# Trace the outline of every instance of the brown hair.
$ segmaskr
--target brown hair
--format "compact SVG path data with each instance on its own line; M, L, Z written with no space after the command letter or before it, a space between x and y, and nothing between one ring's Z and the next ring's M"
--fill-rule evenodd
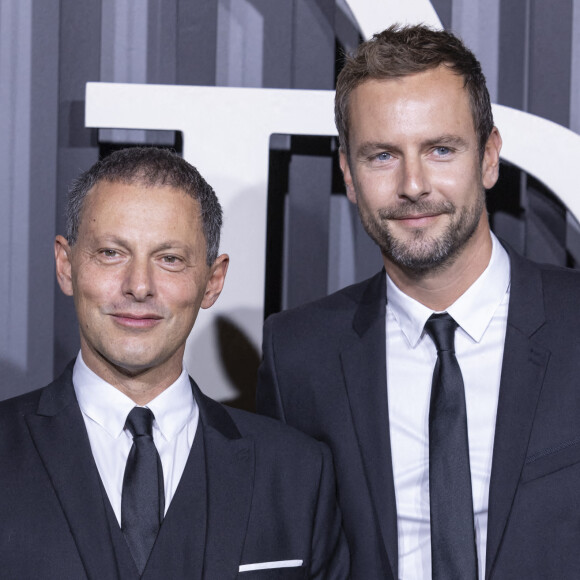
M337 79L335 102L335 122L338 130L341 149L348 155L349 123L348 111L350 94L357 86L370 79L378 80L400 77L426 71L442 65L446 66L464 79L464 86L468 92L475 130L477 134L480 156L482 160L486 143L493 128L493 119L489 94L480 64L474 55L463 43L460 39L447 31L435 30L423 25L406 26L394 25L382 32L375 34L371 40L362 43L352 56L346 56L345 64Z

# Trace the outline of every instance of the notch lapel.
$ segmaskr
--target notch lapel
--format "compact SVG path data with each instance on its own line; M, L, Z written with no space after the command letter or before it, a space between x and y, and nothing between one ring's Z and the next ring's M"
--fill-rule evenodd
M386 286L384 270L370 280L353 318L353 335L340 354L350 408L364 468L366 479L379 528L381 533L392 577L397 578L398 559L397 518L390 441L388 402L386 378L386 346L385 323Z
M50 479L69 525L88 578L118 578L118 573L104 504L105 498L101 490L100 479L92 454L82 415L77 403L72 383L72 373L73 363L71 363L61 377L45 388L40 397L37 413L26 417L29 431Z
M243 549L253 493L255 459L253 442L242 437L230 416L222 406L204 395L192 380L194 395L200 410L200 424L204 434L208 502L207 509L208 515L203 577L209 579L218 578L225 580L237 578Z
M515 254L509 249L511 265L511 289L498 404L490 485L486 565L486 578L490 578L508 520L519 480L524 464L536 409L550 355L549 351L535 344L531 337L543 324L545 319L542 284L539 270L531 263Z

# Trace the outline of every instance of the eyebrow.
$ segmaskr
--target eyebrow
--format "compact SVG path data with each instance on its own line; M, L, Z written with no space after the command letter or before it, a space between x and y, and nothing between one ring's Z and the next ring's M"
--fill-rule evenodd
M101 245L105 246L110 244L112 245L116 245L124 247L127 247L128 245L127 241L123 239L116 235L103 234L101 235L95 235L91 236L94 244Z
M156 247L156 251L161 251L173 249L181 249L186 247L183 244L176 241L169 241L160 244Z
M359 147L357 151L357 157L366 157L379 151L400 152L399 148L391 144L384 142L366 142Z
M448 135L442 135L436 138L427 140L423 143L423 147L427 148L435 146L444 146L451 145L457 147L467 147L468 145L467 141L461 137L456 135L446 134Z

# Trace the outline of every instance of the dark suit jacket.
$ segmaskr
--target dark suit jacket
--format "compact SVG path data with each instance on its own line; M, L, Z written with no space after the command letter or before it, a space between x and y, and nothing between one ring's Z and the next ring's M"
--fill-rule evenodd
M540 266L510 252L511 266L511 289L491 474L486 565L486 579L580 579L580 272ZM264 333L264 360L259 372L258 411L278 418L329 444L334 455L340 504L352 557L351 577L365 580L397 577L397 520L390 445L385 364L385 278L383 273L312 304L268 318Z
M203 395L192 381L193 394L200 408L200 424L205 448L206 498L195 497L184 506L186 513L172 513L170 506L157 541L162 537L168 553L151 558L142 578L184 578L184 561L193 559L197 575L186 577L212 580L286 578L348 578L348 554L337 508L332 460L327 448L276 421L224 407ZM46 388L0 403L0 579L127 579L119 570L111 537L120 532L109 527L111 509L94 462L82 416L73 391L71 364L63 375ZM304 560L302 567L239 573L239 565L283 560ZM193 520L203 531L196 545L183 545L183 533ZM182 477L174 501L182 486L189 485Z

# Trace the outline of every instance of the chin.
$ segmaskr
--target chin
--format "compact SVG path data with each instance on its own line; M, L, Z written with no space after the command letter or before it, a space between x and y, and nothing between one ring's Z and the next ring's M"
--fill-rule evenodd
M120 357L118 352L115 357L106 358L107 362L120 372L129 376L134 376L160 365L160 362L156 359L137 354L126 353L125 356Z

